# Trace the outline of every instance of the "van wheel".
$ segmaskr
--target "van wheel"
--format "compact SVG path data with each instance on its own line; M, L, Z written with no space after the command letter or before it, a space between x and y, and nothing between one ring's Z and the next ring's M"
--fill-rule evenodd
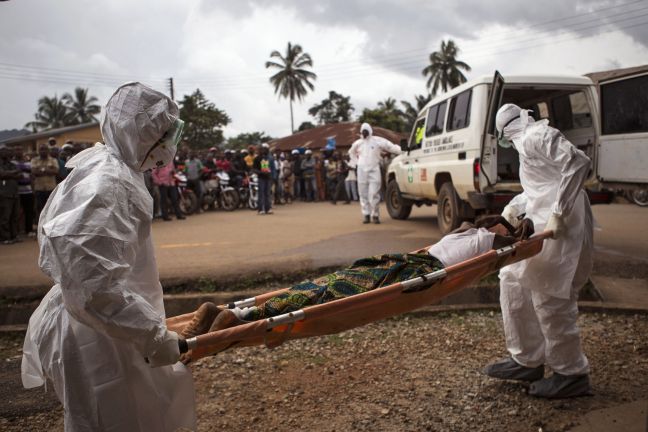
M391 218L399 220L403 220L408 218L411 212L413 203L409 200L403 198L398 187L398 185L394 179L388 183L386 190L386 204L388 212Z
M459 227L461 222L460 207L460 199L451 182L447 182L442 185L439 194L437 204L437 219L439 228L442 234L446 234Z

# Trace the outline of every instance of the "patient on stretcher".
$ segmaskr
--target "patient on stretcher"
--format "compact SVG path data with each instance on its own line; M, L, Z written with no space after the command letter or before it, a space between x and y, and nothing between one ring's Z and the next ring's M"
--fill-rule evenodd
M442 269L482 254L491 249L498 249L512 244L533 234L533 223L525 219L517 230L499 216L488 216L477 221L474 225L466 223L430 247L406 254L386 254L357 260L349 267L313 280L305 281L295 285L285 292L269 299L261 305L248 308L223 309L212 303L205 303L200 306L191 322L182 331L180 335L186 339L201 334L220 330L248 322L267 318L299 310L305 307L329 302L400 282Z

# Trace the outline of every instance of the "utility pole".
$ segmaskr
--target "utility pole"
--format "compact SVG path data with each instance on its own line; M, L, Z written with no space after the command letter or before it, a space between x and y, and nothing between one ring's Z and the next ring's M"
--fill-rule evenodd
M176 100L174 98L174 85L173 78L171 77L169 78L168 79L168 85L170 93L170 97L172 100Z

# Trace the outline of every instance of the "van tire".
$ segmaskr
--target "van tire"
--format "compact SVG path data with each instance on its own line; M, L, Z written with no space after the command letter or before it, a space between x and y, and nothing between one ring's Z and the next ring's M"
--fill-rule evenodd
M387 186L385 196L386 206L389 214L392 219L403 220L407 219L411 213L413 202L402 197L396 181L394 180L390 180Z
M458 228L462 220L461 213L460 199L455 190L454 186L450 182L446 182L442 186L439 192L437 204L437 219L439 228L442 234L446 234Z

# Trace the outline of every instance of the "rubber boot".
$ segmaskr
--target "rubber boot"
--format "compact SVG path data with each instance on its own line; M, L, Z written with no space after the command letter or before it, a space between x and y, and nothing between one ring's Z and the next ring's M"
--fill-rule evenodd
M514 380L530 382L541 380L544 375L544 366L542 365L535 368L528 368L517 363L514 359L509 357L489 365L483 370L483 373L493 378L508 380Z
M563 375L554 372L552 376L531 383L528 394L536 397L552 399L564 398L568 398L592 395L589 379L589 375Z

